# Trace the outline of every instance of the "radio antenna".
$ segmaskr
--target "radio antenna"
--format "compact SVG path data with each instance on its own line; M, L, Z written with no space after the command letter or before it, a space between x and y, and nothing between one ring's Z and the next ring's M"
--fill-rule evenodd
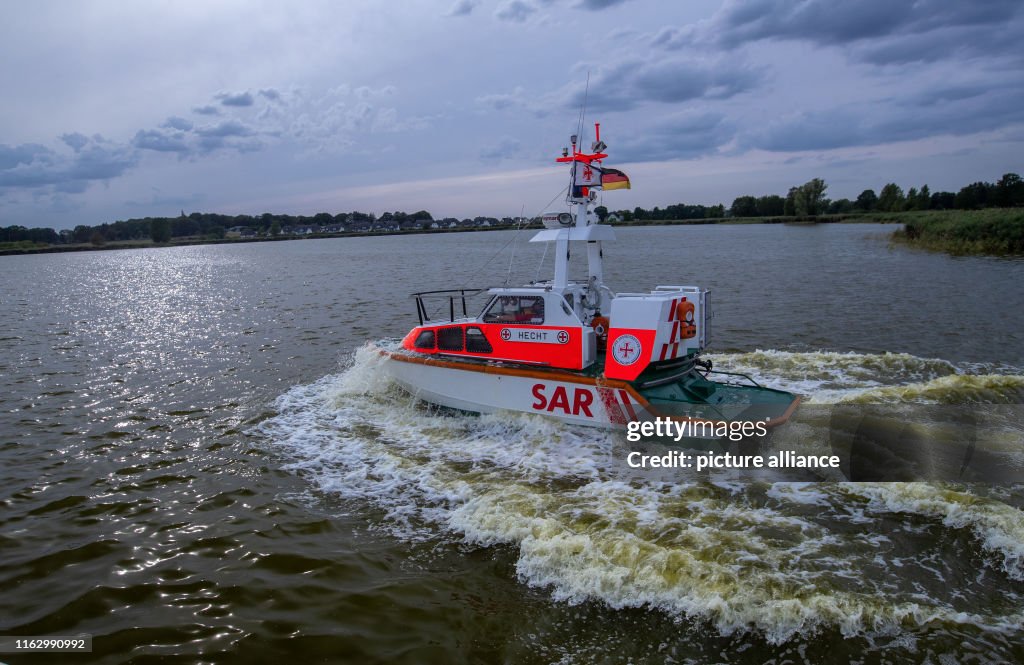
M586 81L584 98L580 113L578 124L577 134L579 138L579 142L578 145L584 145L584 138L583 134L585 125L584 123L585 117L585 112L587 104L589 91L589 84L590 72L588 69Z

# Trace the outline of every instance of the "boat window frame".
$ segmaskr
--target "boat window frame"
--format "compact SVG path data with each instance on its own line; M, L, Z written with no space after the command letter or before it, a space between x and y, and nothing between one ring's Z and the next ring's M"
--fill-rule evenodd
M422 329L416 338L413 345L415 349L428 350L435 350L437 347L437 335L434 328L430 328L426 329ZM429 345L425 345L421 344L421 340L425 335L429 335L431 341Z
M489 354L493 353L493 348L484 331L480 326L471 325L464 328L464 341L465 351L469 353L484 353ZM471 339L474 344L471 345ZM480 348L471 348L471 346L475 347Z
M436 342L438 351L447 352L465 352L465 332L464 327L459 325L451 326L450 325L437 328ZM453 329L459 331L459 344L457 347L449 345L442 345L442 338L450 334Z
M493 324L498 323L518 325L544 325L545 320L546 298L544 293L528 294L497 294L480 317L483 322ZM497 306L501 306L501 313L493 315L489 314ZM530 312L529 318L525 318L527 310ZM524 301L529 301L529 305L524 307ZM515 305L510 301L515 299Z

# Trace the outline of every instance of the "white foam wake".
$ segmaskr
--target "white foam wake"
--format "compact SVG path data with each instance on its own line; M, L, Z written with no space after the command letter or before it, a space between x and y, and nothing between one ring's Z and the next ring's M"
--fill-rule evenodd
M923 485L767 484L719 482L722 478L662 478L624 473L622 439L609 432L563 425L538 416L506 413L487 416L437 415L381 380L379 353L364 347L346 371L289 391L277 401L279 415L261 424L261 430L294 469L324 491L381 508L386 515L384 524L402 539L450 537L481 546L508 544L518 548L517 573L525 583L550 589L554 599L573 603L595 598L615 608L648 606L713 624L722 634L754 628L776 643L823 626L834 626L847 635L944 622L1018 631L1024 611L992 610L983 600L971 605L969 595L938 585L924 589L903 583L908 571L923 565L918 552L885 537L895 518L911 513L951 529L969 528L985 550L1003 559L999 572L1011 583L1021 580L1024 518L1018 509L1000 502ZM855 369L853 359L842 354L824 368L801 370L796 359L782 357L792 374L823 372L830 382L852 381L839 375L882 371ZM940 364L922 372L955 374Z

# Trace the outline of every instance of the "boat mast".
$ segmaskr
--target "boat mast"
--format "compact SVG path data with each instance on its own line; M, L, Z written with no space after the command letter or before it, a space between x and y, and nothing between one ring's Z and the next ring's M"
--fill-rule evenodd
M593 153L582 153L577 148L577 135L571 136L572 154L567 149L563 149L563 157L557 158L557 162L570 164L570 184L567 202L574 206L575 213L566 233L559 234L556 244L556 251L554 284L555 288L565 288L568 284L569 244L573 228L584 228L592 225L590 206L597 196L597 189L601 187L601 170L598 164L609 155L602 151L607 147L600 138L600 123L595 123L595 140L592 145ZM588 250L588 288L599 288L603 283L603 258L600 240L589 240L587 244Z

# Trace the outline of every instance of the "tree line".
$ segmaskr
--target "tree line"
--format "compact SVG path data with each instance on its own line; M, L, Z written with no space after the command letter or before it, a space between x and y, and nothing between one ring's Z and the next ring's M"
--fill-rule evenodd
M993 207L1018 207L1024 205L1024 182L1016 173L1006 173L995 184L981 181L964 186L956 193L946 191L932 192L927 184L904 191L897 183L886 183L877 195L873 189L865 189L854 201L844 198L832 201L823 196L827 186L818 178L798 187L791 188L784 204L783 215L841 214L855 212L895 212L919 210L942 210L951 209L974 210ZM738 202L740 213L749 210L749 202L736 199L732 209L735 217Z
M709 206L680 203L648 210L641 207L609 213L603 205L595 210L603 219L613 213L622 222L650 220L715 220L727 217L801 217L832 214L958 209L968 210L1024 206L1024 182L1018 174L1006 173L995 183L978 181L965 186L955 193L946 191L932 192L927 184L904 191L897 183L886 183L877 194L873 189L866 189L852 201L846 198L831 200L825 196L828 187L824 180L815 178L801 185L791 187L786 196L774 195L736 197L728 209L722 204ZM434 220L427 210L408 214L400 211L383 213L378 219L374 214L356 211L336 214L322 212L311 216L264 213L260 215L230 215L196 212L175 217L150 217L104 223L96 226L78 225L74 229L57 231L51 228L28 228L17 225L0 227L0 243L26 242L45 244L101 244L111 241L153 240L158 243L168 243L172 238L191 237L224 238L227 229L241 227L265 235L278 235L286 228L338 226L348 230L369 228L378 223L400 224L414 220Z
M277 235L287 228L369 224L379 221L374 214L356 211L332 215L324 212L309 216L265 213L261 215L232 215L196 212L186 215L183 210L178 217L150 217L117 221L93 226L79 225L70 230L56 231L50 228L27 228L23 226L0 227L0 242L20 242L24 241L53 244L100 244L113 241L127 241L151 239L156 243L169 242L172 238L191 237L224 238L228 229L239 227L270 235ZM428 211L419 211L415 213L389 212L381 216L380 221L404 221L408 219L433 219Z
M886 183L877 195L873 189L864 189L853 202L846 198L831 200L825 196L828 187L824 180L815 178L801 185L791 187L786 196L774 195L757 196L745 195L735 198L730 207L677 204L649 210L639 207L629 210L620 210L613 213L623 221L693 219L712 219L724 217L775 217L796 216L801 217L831 214L959 209L970 210L989 208L1024 206L1024 182L1018 174L1006 173L995 183L980 181L964 186L956 193L944 191L932 192L927 184L904 191L897 183Z

